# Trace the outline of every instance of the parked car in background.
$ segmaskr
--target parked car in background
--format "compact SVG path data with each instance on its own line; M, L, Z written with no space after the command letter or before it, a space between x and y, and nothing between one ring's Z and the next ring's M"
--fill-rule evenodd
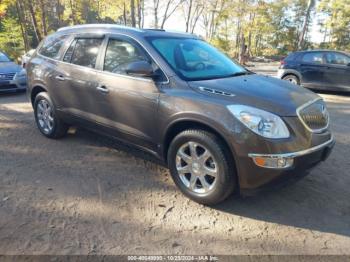
M35 49L32 49L30 50L21 57L21 64L23 68L25 68L27 63L34 53L35 51Z
M301 51L292 53L282 60L278 73L278 77L298 85L308 88L323 90L344 91L350 91L350 55L344 52L327 50L316 50L312 51Z
M28 94L33 107L37 127L43 135L49 138L58 138L65 135L70 125L79 125L125 141L154 154L168 164L173 180L185 195L198 202L209 205L218 203L228 197L235 190L242 193L253 192L269 184L277 184L306 174L308 170L328 157L335 142L330 130L327 109L322 98L310 91L284 81L250 72L201 39L190 34L123 27L112 25L84 25L64 28L46 38L28 63Z
M10 58L4 53L0 51L0 92L9 92L22 91L26 90L26 71L20 66L14 62L10 60Z

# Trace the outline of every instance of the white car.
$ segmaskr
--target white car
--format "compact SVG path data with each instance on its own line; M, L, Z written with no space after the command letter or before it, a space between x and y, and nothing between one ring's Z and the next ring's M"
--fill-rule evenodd
M24 54L21 58L21 64L24 69L26 65L29 60L34 53L35 51L35 49L31 49L31 50Z

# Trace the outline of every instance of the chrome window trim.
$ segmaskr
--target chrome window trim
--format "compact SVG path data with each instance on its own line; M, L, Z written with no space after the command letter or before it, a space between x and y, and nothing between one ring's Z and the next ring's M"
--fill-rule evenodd
M305 122L302 118L300 112L302 110L312 104L320 100L324 101L323 100L321 97L314 99L308 102L297 108L296 112L298 117L303 125L309 132L314 133L321 133L326 130L328 129L330 121L328 116L328 119L327 124L324 128L318 129L311 129Z
M250 153L247 155L251 158L259 157L274 158L293 158L309 154L317 151L335 142L333 135L332 135L330 139L327 141L319 145L300 151L288 153L274 154L260 154Z
M70 44L64 49L64 53L60 54L60 58L58 59L54 59L43 55L38 52L37 55L43 58L56 62L72 65L77 67L91 70L95 72L102 73L100 72L111 74L114 76L120 77L137 80L141 81L150 82L154 80L138 77L130 76L122 74L113 73L101 70L99 70L95 68L91 68L74 64L66 62L63 61L63 58L69 47L76 37L74 33L66 35L73 35L73 39L69 41ZM128 37L132 39L142 46L147 53L157 65L163 73L165 76L167 80L165 81L158 82L154 81L155 83L160 84L169 84L170 82L169 78L163 69L154 58L151 54L140 41L133 37L129 35L121 33L110 33L108 32L104 35L107 36L119 35L123 36Z

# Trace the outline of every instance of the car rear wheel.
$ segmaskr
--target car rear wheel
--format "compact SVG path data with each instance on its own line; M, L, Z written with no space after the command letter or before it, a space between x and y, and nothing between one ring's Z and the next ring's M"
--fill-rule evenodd
M288 81L296 85L300 85L300 81L298 77L294 75L289 74L289 75L284 76L283 79L284 80Z
M220 139L210 132L199 130L187 130L177 135L173 140L170 145L168 153L168 163L172 177L175 183L186 196L199 203L207 205L213 205L222 201L226 198L234 191L236 184L236 178L234 170L229 160L230 158L225 146Z
M35 97L34 106L34 110L35 118L37 126L41 133L47 137L52 138L58 138L62 137L67 133L68 127L57 115L54 105L48 94L45 92L41 92Z

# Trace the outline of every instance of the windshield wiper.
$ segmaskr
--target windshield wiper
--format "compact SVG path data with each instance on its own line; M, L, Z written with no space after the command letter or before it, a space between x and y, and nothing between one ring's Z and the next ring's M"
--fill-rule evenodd
M241 72L237 72L229 75L226 77L233 77L245 75L249 75L253 73L248 71L247 71L243 71Z

